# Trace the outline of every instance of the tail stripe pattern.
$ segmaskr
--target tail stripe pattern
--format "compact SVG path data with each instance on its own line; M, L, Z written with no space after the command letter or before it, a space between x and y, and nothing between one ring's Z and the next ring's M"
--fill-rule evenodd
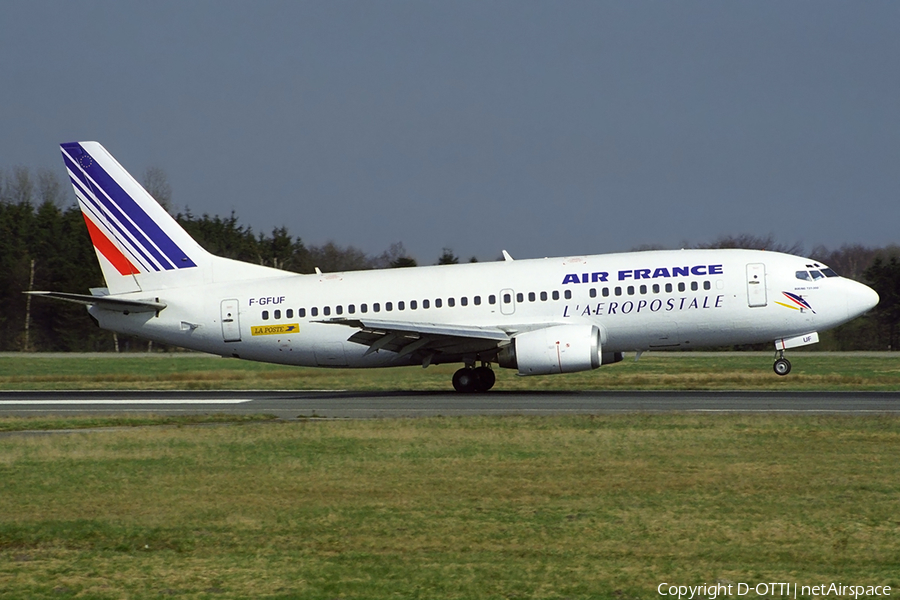
M140 272L133 264L100 230L88 216L86 213L82 213L89 232L90 237L94 246L114 267L120 275L126 276Z
M100 227L104 226L105 231L110 231L117 240L126 241L129 243L123 245L124 250L132 255L129 261L133 268L135 263L140 264L140 269L136 268L126 274L145 272L159 269L155 267L150 259L135 242L133 238L125 231L118 221L107 217L99 201L82 183L73 172L68 160L66 160L69 174L77 195L82 202L83 214L87 220L89 215L96 228L96 233L102 235L105 240L104 248L115 248L117 252L122 253L103 231ZM95 247L100 248L92 236ZM104 251L104 256L110 258Z
M123 256L133 269L135 261L146 271L155 271L197 267L194 262L153 220L140 206L98 163L79 143L62 144L63 155L69 174L80 200L90 212L98 233L108 238L110 233L119 242L119 246L135 259L130 261ZM121 273L126 264L110 260ZM102 253L107 254L98 246Z

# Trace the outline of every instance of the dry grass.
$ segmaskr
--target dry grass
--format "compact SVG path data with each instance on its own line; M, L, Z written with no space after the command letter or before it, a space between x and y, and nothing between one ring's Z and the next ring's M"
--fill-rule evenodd
M455 365L358 370L291 367L195 355L158 354L129 356L57 356L25 355L0 357L0 389L344 389L366 391L397 390L448 390ZM539 377L517 377L515 371L496 369L498 390L657 389L695 390L860 390L900 390L900 355L864 353L855 354L797 353L793 354L794 370L788 377L778 377L771 371L772 357L768 352L727 355L711 353L648 353L638 363L630 359L589 372Z
M630 416L551 418L476 418L262 424L192 428L158 428L35 437L0 437L0 598L39 597L145 598L167 595L194 598L296 597L301 598L539 598L656 597L655 586L666 580L695 585L722 579L737 581L845 581L900 586L900 419L890 417Z

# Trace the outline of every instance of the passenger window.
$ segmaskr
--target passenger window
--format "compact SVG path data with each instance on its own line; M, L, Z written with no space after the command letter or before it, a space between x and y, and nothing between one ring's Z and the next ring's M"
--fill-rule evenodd
M635 291L635 290L634 286L628 286L627 289L627 294L630 295L634 295Z
M427 298L422 301L422 305L423 309L429 309L430 307L430 302Z
M572 294L571 290L567 289L564 293L564 297L567 299L571 299L572 298Z
M804 280L808 281L812 279L811 278L810 274L806 271L797 271L795 274L796 278L800 280Z
M602 296L604 297L608 297L609 295L609 288L603 288L602 291Z
M274 313L274 319L279 320L277 319L281 319L281 311L279 310L275 310Z
M509 304L513 301L512 300L511 294L507 293L503 295L503 300L504 304Z
M455 305L455 299L451 297L449 298L448 299L448 307L454 307Z
M336 314L338 315L342 315L343 313L343 309L342 305L337 305L335 309Z
M496 304L496 296L494 295L489 295L488 300L489 304L492 305Z
M653 284L652 289L652 290L654 294L658 294L660 292L660 288L659 284Z
M385 305L385 309L387 312L391 312L393 310L393 306L392 302L386 302Z
M289 319L293 318L293 309L287 309L286 312L286 317Z
M380 312L380 307L381 309L380 303L374 303L373 306L373 312L377 313Z
M410 310L416 310L417 308L417 302L416 300L412 300L411 302L410 300Z
M479 296L475 296L473 299L475 305L477 306L481 305L481 297Z
M435 300L435 308L441 308L442 306L442 299L438 298L436 299Z
M671 293L673 290L673 285L670 283L666 283L665 285L665 289L666 293Z
M325 306L323 309L323 315L325 316L329 316L331 312L331 310L329 306Z
M536 301L536 294L533 292L529 292L528 294L528 298L529 302L533 302Z
M318 309L317 307L313 307L310 312L312 317L314 317L318 316Z
M680 282L678 285L678 291L680 292L684 292L686 288L684 282Z
M269 312L267 311L262 311L262 319L264 320L268 320L269 318Z
M520 303L524 301L524 294L520 292L521 293L517 293L516 299L517 297L517 302L521 302Z
M466 306L468 305L468 301L467 297L463 296L465 297L461 297L460 302L461 306L465 307Z
M591 288L589 291L589 295L591 298L595 298L597 296L597 292L596 288Z
M360 305L360 312L363 313L367 313L368 311L368 305L364 303Z
M405 309L405 302L403 301L398 301L398 311L404 311Z
M709 281L705 281L704 280L703 285L704 290L710 290L711 288L711 282Z
M697 281L692 281L691 284L691 289L692 291L696 291L699 289L699 285Z
M355 306L354 304L350 304L349 306L348 304L348 313L351 314L355 314Z
M645 285L641 285L639 289L640 293L641 294L643 295L647 293L647 286Z
M298 316L301 318L305 318L306 316L306 309L304 308L302 308L298 310Z
M615 296L621 296L622 294L622 288L618 286L614 289Z
M552 293L552 298L554 301L559 300L560 296L558 291L554 290Z
M540 291L540 300L543 301L547 301L548 297L548 295L546 291L542 291L541 293Z

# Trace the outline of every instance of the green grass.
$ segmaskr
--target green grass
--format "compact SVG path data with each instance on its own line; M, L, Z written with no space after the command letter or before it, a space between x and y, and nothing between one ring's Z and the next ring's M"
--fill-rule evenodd
M655 598L659 582L693 585L716 582L839 582L900 587L900 417L626 415L620 416L531 418L527 417L252 423L200 427L172 426L57 434L0 436L0 598ZM60 425L76 428L78 418Z
M398 390L448 390L452 373L459 365L356 370L328 369L282 366L201 355L173 353L145 355L0 355L0 389L287 389L343 389L365 391ZM689 390L900 390L900 353L790 353L794 368L788 377L778 377L772 371L773 353L651 353L634 362L633 355L622 362L589 372L539 377L518 377L513 370L497 369L497 390L577 390L612 389L645 390L664 389Z

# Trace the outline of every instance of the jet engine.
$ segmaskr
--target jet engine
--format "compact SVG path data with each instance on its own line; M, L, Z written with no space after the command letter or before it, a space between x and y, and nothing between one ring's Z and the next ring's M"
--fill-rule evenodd
M503 349L498 356L500 366L506 368L517 368L520 375L532 375L551 374L582 371L594 369L605 363L617 362L622 359L621 353L601 353L600 329L594 325L558 325L523 333L514 337L511 344Z

